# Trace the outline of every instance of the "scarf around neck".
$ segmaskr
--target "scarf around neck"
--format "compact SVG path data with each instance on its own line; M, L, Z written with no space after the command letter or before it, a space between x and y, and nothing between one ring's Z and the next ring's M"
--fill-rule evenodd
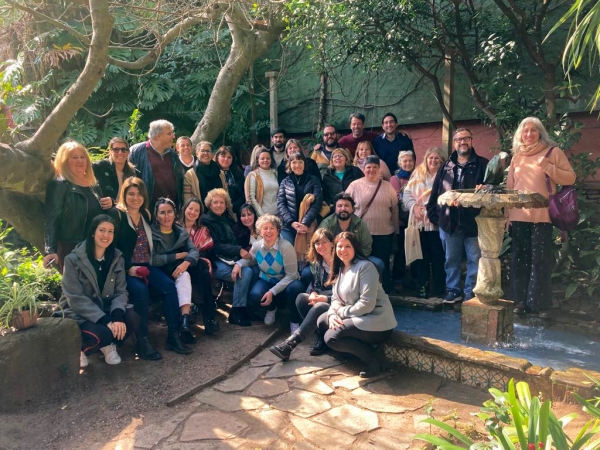
M529 146L525 145L521 145L519 153L523 155L524 156L529 156L537 154L548 148L548 145L540 140L535 144Z

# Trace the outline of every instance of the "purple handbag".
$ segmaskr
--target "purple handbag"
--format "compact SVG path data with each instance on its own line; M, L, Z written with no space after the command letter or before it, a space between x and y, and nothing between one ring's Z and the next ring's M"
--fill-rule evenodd
M550 179L547 174L545 176L549 199L549 205L548 210L552 224L562 231L571 231L576 227L579 221L579 216L577 196L577 192L573 186L563 186L556 194L552 195ZM550 148L545 157L548 158L554 147Z

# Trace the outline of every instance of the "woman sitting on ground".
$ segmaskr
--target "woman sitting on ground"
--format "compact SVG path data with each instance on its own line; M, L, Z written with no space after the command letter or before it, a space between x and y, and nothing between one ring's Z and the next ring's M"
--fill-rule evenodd
M295 333L298 328L309 326L314 329L315 324L309 325L305 323L310 312L314 323L320 315L328 310L331 299L332 289L327 283L333 262L333 247L334 235L326 229L320 228L315 231L311 239L307 256L308 265L302 272L300 280L295 280L290 283L286 290L288 305L290 312L290 326L291 334ZM317 330L317 338L315 344L310 350L311 355L319 355L325 352L326 348L322 334Z
M423 161L413 173L408 184L404 187L403 200L403 208L408 211L412 211L415 224L419 231L423 259L415 260L411 265L411 271L416 277L419 298L427 298L430 293L437 297L443 297L445 293L445 281L446 275L444 267L445 255L438 227L430 222L427 216L426 206L429 200L434 180L439 169L447 158L446 154L439 148L434 147L427 150ZM430 274L433 282L431 287L429 286Z
M193 168L188 170L184 176L183 189L184 201L192 197L204 200L209 191L216 188L222 188L227 189L227 184L225 177L217 163L213 159L213 148L211 143L207 141L201 141L196 147L197 160L194 164Z
M46 267L56 262L62 271L64 259L75 247L89 235L90 225L94 217L113 207L112 198L103 196L94 174L90 157L87 151L79 142L70 141L60 145L53 163L56 177L48 183L45 200L45 228L44 233L45 255L43 262Z
M311 226L316 229L316 221L320 219L318 215L322 205L322 190L320 180L306 172L306 157L301 153L297 152L288 158L286 165L289 174L280 184L277 199L277 206L278 214L282 221L284 227L281 231L282 237L294 246L297 234L307 234ZM296 250L304 255L306 251L308 242L304 241L304 247ZM306 199L307 194L312 194L312 202Z
M245 189L246 201L252 204L259 217L265 214L277 214L277 198L279 186L275 169L272 168L272 160L270 151L264 147L257 152L256 157L252 162L252 170L248 175L245 182Z
M360 377L367 378L380 374L384 363L372 345L378 345L382 349L382 345L391 335L397 324L391 304L379 281L379 275L375 266L362 255L360 244L352 233L342 232L335 238L334 245L335 250L332 269L328 282L333 284L332 301L328 311L320 315L315 324L310 312L305 320L307 327L301 326L298 331L283 342L270 348L272 352L284 361L288 359L293 349L317 328L324 334L325 343L334 350L355 355L365 363L365 370L360 372Z
M152 257L152 265L158 267L174 280L178 298L181 318L177 328L168 330L167 349L183 354L189 354L192 350L185 344L194 344L196 340L192 332L189 313L192 299L192 279L195 283L202 277L195 270L199 257L198 251L192 243L188 233L179 225L175 223L175 205L169 198L160 197L155 206L154 223L152 229L154 247ZM215 320L213 316L204 320Z
M349 154L347 150L343 148L338 148L332 151L329 167L324 172L322 184L323 186L323 199L333 212L335 208L335 197L340 193L345 191L352 182L364 177L363 171L359 168L353 165Z
M129 151L129 145L125 139L118 137L114 137L109 141L108 150L108 158L104 160L93 163L93 171L101 190L104 195L111 198L114 204L116 204L122 186L125 179L135 176L139 177L140 173L131 162L128 161Z
M211 257L214 246L214 242L207 227L202 224L201 219L203 209L199 199L195 198L190 198L184 204L178 218L179 224L183 226L185 230L189 235L192 243L199 252L199 259L193 270L192 277L198 277L192 280L194 285L197 289L197 295L200 295L202 303L202 311L205 330L205 334L210 335L218 331L220 327L218 323L215 319L215 300L212 293L212 279L211 274L215 272L212 267Z
M367 141L363 141L358 144L357 148L353 162L355 166L360 168L364 172L367 157L372 155L379 157L373 147L372 143ZM380 179L383 179L389 181L392 176L391 172L388 166L382 159L380 162L380 171L379 175Z
M233 228L234 222L230 212L231 201L226 190L222 189L215 189L209 192L205 200L205 204L207 211L202 217L202 222L209 230L214 243L212 264L214 271L214 278L223 281L234 281L232 308L228 318L229 323L241 326L250 326L251 324L246 310L248 294L253 278L252 269L244 268L241 272L241 276L231 277L235 262L240 258L251 258L250 253L238 244Z
M60 302L65 317L75 319L82 333L82 349L80 357L80 366L85 367L89 364L87 356L99 350L103 353L106 363L112 365L121 363L121 359L117 352L115 344L123 341L133 327L135 313L130 310L125 324L128 299L123 258L120 251L114 247L115 225L116 221L108 215L100 214L93 219L90 226L90 235L82 242L66 257L62 281L63 292Z
M257 315L264 317L265 325L274 325L277 306L286 304L285 291L286 287L294 280L298 278L296 251L292 245L280 236L282 225L281 221L277 216L266 214L257 220L257 228L263 240L254 243L250 251L251 259L241 259L236 262L232 271L232 276L234 280L242 273L242 269L257 264L259 269L258 279L252 287L249 297L249 308Z

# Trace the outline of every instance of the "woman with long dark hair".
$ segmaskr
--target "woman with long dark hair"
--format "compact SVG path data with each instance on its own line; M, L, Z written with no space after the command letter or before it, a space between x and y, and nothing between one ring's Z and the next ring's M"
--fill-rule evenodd
M112 365L121 363L121 359L117 352L115 344L123 341L132 329L135 320L128 320L126 325L126 315L128 299L123 258L120 251L115 248L114 241L116 221L108 215L102 214L95 217L91 222L89 236L82 242L66 257L62 281L63 294L59 302L64 311L64 316L75 320L79 326L82 336L82 348L80 358L80 366L85 367L89 364L87 356L99 350L103 353L106 363ZM133 319L133 311L130 311L128 319Z
M233 212L237 214L237 213L241 205L245 203L244 182L244 175L236 159L233 149L229 146L220 146L212 159L216 162L220 169L226 182L226 187L231 199Z
M324 335L325 344L334 350L355 355L365 363L365 370L360 372L360 376L366 378L379 374L383 367L383 362L372 345L382 345L391 335L397 324L391 304L381 285L376 267L362 254L361 245L352 233L342 232L334 240L335 251L332 268L328 282L333 285L331 305L326 313L321 314L317 320L316 325L305 330L301 328L286 340L269 350L284 361L288 359L293 349L311 332L317 327Z
M109 141L108 148L108 158L104 160L93 163L93 171L99 185L104 195L109 197L113 200L113 204L116 204L122 186L125 179L134 176L140 177L140 172L136 170L134 165L127 160L130 152L129 145L125 139L118 137L114 137Z

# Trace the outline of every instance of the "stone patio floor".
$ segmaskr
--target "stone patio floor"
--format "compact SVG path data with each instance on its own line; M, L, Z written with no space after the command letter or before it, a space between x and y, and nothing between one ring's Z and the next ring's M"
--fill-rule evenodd
M367 380L357 377L360 367L356 361L339 360L330 355L315 357L309 355L309 343L303 343L294 351L290 360L283 363L266 349L225 380L200 392L187 402L173 409L167 421L143 424L143 419L129 432L123 432L103 449L197 450L254 449L393 449L398 450L423 448L425 443L411 439L417 432L430 432L429 425L420 423L430 410L435 418L445 420L451 417L460 417L461 422L472 422L470 413L476 411L489 396L485 392L431 375L405 370L395 370Z

